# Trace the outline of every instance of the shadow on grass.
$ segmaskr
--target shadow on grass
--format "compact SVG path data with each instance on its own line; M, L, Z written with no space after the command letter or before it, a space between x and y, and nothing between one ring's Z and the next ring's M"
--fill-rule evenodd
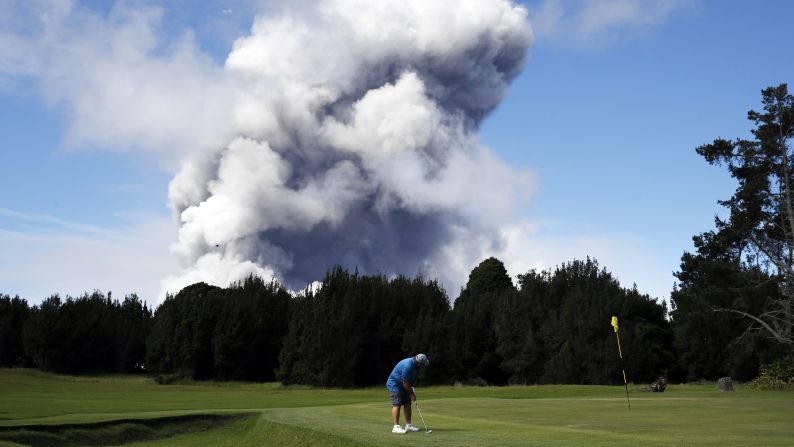
M417 432L408 434L411 436L422 435L432 435L438 433L445 433L464 432L468 430L452 428L435 428L429 427L430 432L427 432L424 428Z
M0 441L7 441L26 446L39 447L60 447L110 445L120 445L133 442L168 438L179 434L201 432L216 429L242 418L253 417L254 413L244 413L240 414L220 415L211 414L178 416L149 419L126 419L83 424L39 425L0 427Z

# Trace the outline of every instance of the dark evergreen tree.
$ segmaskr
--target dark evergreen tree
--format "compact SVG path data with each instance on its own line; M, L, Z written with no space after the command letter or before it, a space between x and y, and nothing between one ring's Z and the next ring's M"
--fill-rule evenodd
M26 300L22 299L18 296L12 297L0 294L0 367L21 366L25 365L26 361L24 352L23 335L24 329L30 310Z
M39 308L34 308L33 315L27 326L28 330L26 340L29 353L37 366L45 370L73 374L91 372L109 371L113 359L112 350L113 336L107 332L112 329L105 297L99 291L76 299L69 297L63 303L57 295L46 299Z
M738 139L734 141L719 139L695 149L709 164L725 166L739 184L732 198L718 202L730 211L727 219L715 218L716 230L694 237L695 252L682 255L681 271L676 274L681 284L673 294L673 322L683 375L693 378L727 375L746 380L756 375L760 363L792 354L794 334L794 249L794 159L789 142L794 130L794 99L788 92L786 84L762 90L763 112L750 111L747 118L755 124L754 140Z
M740 380L749 380L756 376L760 365L781 357L783 350L760 332L753 329L743 317L731 312L719 312L715 310L729 308L760 315L771 297L776 297L779 287L776 278L757 266L749 265L743 261L741 239L727 231L705 233L693 238L697 253L685 253L682 257L681 270L675 274L680 282L671 295L672 309L671 313L676 351L679 359L676 379L681 380L715 379L724 376L730 376Z
M290 294L275 282L265 283L261 278L250 276L245 280L227 289L213 334L213 347L215 378L224 379L266 381L274 379L280 351L287 329Z
M443 355L435 356L435 352L443 343L443 324L450 307L445 292L433 281L400 277L389 280L384 275L364 276L336 267L328 272L318 291L307 290L293 302L288 331L281 354L278 378L285 383L303 383L321 386L362 386L384 383L395 363L405 357L423 351L431 358L431 364L442 366L431 373L438 377L444 369ZM434 380L432 375L425 380Z
M176 296L168 296L155 313L153 326L147 342L147 366L151 374L174 374L196 379L249 380L263 381L274 379L279 354L287 328L287 317L289 312L290 294L276 282L265 283L261 278L250 276L245 280L224 289L202 283L195 284L182 289Z
M212 336L221 307L221 289L201 282L184 288L176 296L167 296L155 313L151 332L147 340L147 353L146 360L147 370L153 374L178 374L197 379L209 379L214 377Z
M519 276L520 291L514 288L501 262L490 257L472 271L469 282L456 302L450 317L450 343L455 361L455 379L478 383L549 383L616 384L622 381L615 340L609 324L612 314L620 317L623 334L623 347L632 381L651 381L674 366L671 332L666 317L666 307L634 289L623 289L606 269L600 269L596 260L574 261L557 268L553 273L532 271Z
M504 384L509 377L502 368L503 359L497 347L496 316L505 305L500 306L501 301L509 302L516 291L502 262L492 257L483 261L471 271L469 280L456 301L451 315L449 332L452 338L449 342L454 346L455 376L457 380Z
M753 314L738 308L724 308L719 310L732 312L742 316L777 342L783 344L793 353L794 345L794 156L789 142L794 134L794 96L790 95L786 83L762 91L763 112L750 111L747 118L757 126L753 130L754 139L730 141L720 139L696 149L710 164L723 165L740 184L731 199L719 202L730 210L730 218L726 221L716 218L717 229L739 246L741 259L747 262L747 268L754 266L766 269L778 283L778 292L769 297L762 313Z
M574 261L557 268L553 273L532 271L520 277L521 295L525 302L523 309L528 313L521 317L529 321L524 337L525 343L519 352L526 353L525 367L519 371L524 375L512 381L537 381L545 383L616 384L622 382L614 335L609 325L612 315L618 316L620 321L622 347L630 380L637 382L649 381L672 367L674 363L671 335L664 306L634 289L623 289L606 269L600 269L596 260ZM542 371L537 368L542 364Z
M23 338L26 356L30 358L33 365L38 368L46 371L56 369L55 365L59 363L60 352L65 351L67 347L61 335L63 325L59 324L61 300L59 295L53 295L31 310L29 320L25 326Z
M500 368L507 377L508 383L515 384L537 383L540 374L543 370L544 353L540 331L542 324L537 312L533 312L531 296L542 296L538 294L511 292L503 296L499 303L494 320L494 329L497 339L496 352L502 360Z
M135 293L126 297L122 303L115 303L115 312L114 351L115 355L114 372L141 372L145 370L146 340L151 329L153 314L146 304Z
M110 293L106 296L98 291L75 298L69 297L63 302L58 295L52 296L31 309L28 320L24 326L24 343L26 355L35 367L45 370L73 374L107 372L129 372L140 371L143 363L144 340L147 334L151 313L135 296L127 297L123 304L113 300Z

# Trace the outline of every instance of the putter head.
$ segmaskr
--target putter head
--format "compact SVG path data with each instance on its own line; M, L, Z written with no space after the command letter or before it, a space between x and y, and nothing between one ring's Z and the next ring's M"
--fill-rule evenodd
M432 433L432 430L428 430L427 429L426 434L428 434Z

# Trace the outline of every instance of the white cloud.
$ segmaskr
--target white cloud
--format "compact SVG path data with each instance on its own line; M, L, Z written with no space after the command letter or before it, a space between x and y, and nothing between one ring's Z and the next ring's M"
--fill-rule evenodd
M447 262L435 255L434 248L441 243L457 260L452 264L465 266L499 243L500 227L511 222L531 189L531 174L513 170L476 139L478 120L499 102L508 84L523 66L531 37L525 9L505 0L458 0L454 2L323 0L309 14L306 2L293 14L258 17L248 35L237 40L223 67L199 50L190 31L168 40L161 26L164 11L158 8L131 8L120 2L104 17L72 2L14 2L17 15L0 13L1 36L14 44L0 44L0 71L5 76L31 76L38 81L46 101L67 110L69 143L78 146L153 152L167 167L182 166L169 188L170 207L182 225L174 248L187 269L162 273L164 291L201 279L221 286L250 273L281 276L296 268L295 282L314 279L331 265L300 265L304 240L293 235L306 232L319 263L333 263L345 252L349 263L366 263L371 273L384 269L412 275L414 268L432 269L451 284L469 272L429 264ZM121 238L101 232L38 234L4 232L4 238L20 249L29 243L27 269L66 262L81 247L90 250L66 277L50 276L61 291L73 291L78 278L84 286L104 277L120 279L107 269L113 266L146 277L161 262L141 251L139 227L129 227ZM93 260L119 258L141 261L137 271L131 265ZM347 246L334 246L348 232L355 232ZM160 251L174 241L159 235ZM57 248L46 254L46 242Z
M198 263L249 261L274 272L290 286L301 287L337 262L370 274L380 271L413 274L417 268L436 271L448 280L447 269L428 265L438 245L450 246L456 256L477 256L479 239L495 244L499 226L515 218L516 208L523 206L531 188L531 174L509 167L476 139L478 121L499 102L510 81L523 66L531 38L525 9L505 0L458 0L454 2L323 0L310 13L258 16L249 35L237 39L224 67L235 86L234 120L239 135L203 160L187 162L171 184L169 198L183 225L175 249L187 267L182 277L196 277L195 272L208 270ZM219 270L233 271L219 264Z
M598 47L615 43L619 41L643 36L664 23L673 15L690 9L695 5L697 0L543 0L538 4L530 8L530 20L538 40L559 42L570 45L586 47Z
M263 268L248 260L239 258L231 258L221 253L206 253L199 258L190 270L178 274L166 276L160 283L158 298L159 302L163 301L168 293L175 294L185 287L198 282L202 282L223 287L252 275L257 276L267 281L275 278L274 271L268 268Z
M221 144L229 137L231 130L232 91L222 68L198 49L189 30L172 42L164 41L161 27L162 10L153 7L132 9L118 3L107 17L101 17L70 1L50 2L12 2L9 9L17 14L0 15L0 77L7 79L24 76L37 79L46 102L63 108L69 115L67 141L73 147L93 146L108 150L138 150L155 152L165 165L173 167L184 157Z
M320 263L335 262L351 252L350 262L373 262L373 269L417 268L442 280L453 299L477 262L490 255L501 258L512 275L592 255L621 278L656 296L666 296L671 288L648 274L666 268L647 261L643 241L620 235L553 236L535 224L517 222L533 187L531 173L513 169L477 140L475 121L499 102L511 78L521 69L532 32L526 22L527 11L505 0L459 0L455 2L330 0L281 3L263 0L258 5L268 11L291 9L292 13L257 17L249 35L239 38L223 66L201 52L189 30L172 40L164 37L161 8L128 8L122 1L104 18L68 0L49 1L12 1L9 8L0 8L0 84L15 76L36 78L47 101L67 110L71 145L154 152L166 167L182 166L168 187L170 207L181 225L177 242L173 224L162 217L140 218L119 231L0 209L0 216L33 223L35 231L0 231L0 281L36 300L54 292L79 294L92 287L123 293L136 291L150 302L163 293L201 280L222 286L251 273L279 277L301 263L301 251L290 252L288 245L312 244ZM587 46L602 45L647 33L693 3L685 0L545 0L529 11L537 38ZM353 247L335 245L346 233L330 231L343 224L351 225ZM167 249L171 244L184 263L181 271ZM329 234L310 233L324 224ZM404 247L415 238L424 237L413 247ZM306 241L288 232L305 232Z

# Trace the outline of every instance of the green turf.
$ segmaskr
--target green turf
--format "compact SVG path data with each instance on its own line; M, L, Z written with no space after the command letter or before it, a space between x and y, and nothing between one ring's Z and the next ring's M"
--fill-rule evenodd
M104 421L162 418L190 414L226 414L252 412L255 416L188 430L171 430L164 439L127 444L138 446L291 446L313 445L344 446L381 445L476 446L489 445L512 446L748 446L794 446L794 393L757 391L740 385L734 393L722 393L712 385L674 385L661 394L642 392L640 386L630 387L632 409L628 410L623 387L587 386L431 387L418 390L422 411L433 433L390 434L389 400L384 389L320 390L303 387L283 387L277 384L205 383L161 386L144 377L69 377L18 369L0 369L0 427L94 423ZM414 423L422 428L421 420L415 410Z

